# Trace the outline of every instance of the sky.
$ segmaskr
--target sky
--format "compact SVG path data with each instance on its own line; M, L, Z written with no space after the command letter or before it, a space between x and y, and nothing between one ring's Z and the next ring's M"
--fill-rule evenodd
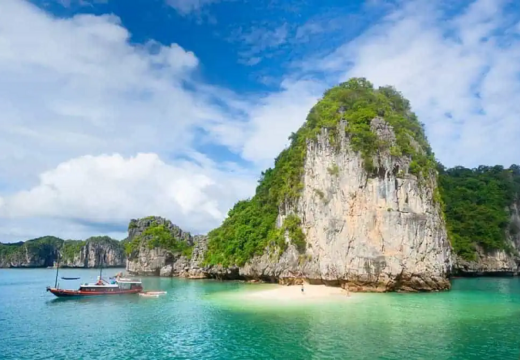
M512 0L362 0L1 0L0 5L0 197L0 242L13 242L50 234L67 239L82 239L96 235L108 235L118 239L125 238L129 219L152 215L163 216L193 234L202 234L218 226L236 201L253 196L261 171L273 165L273 160L288 143L288 136L302 125L311 107L319 100L325 90L352 77L365 77L376 86L392 85L411 101L412 108L426 127L427 136L439 161L448 166L511 165L520 161L520 3Z

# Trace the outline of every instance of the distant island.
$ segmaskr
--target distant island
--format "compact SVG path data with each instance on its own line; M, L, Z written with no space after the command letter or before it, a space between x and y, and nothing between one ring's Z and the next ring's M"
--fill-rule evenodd
M56 265L59 260L59 267L80 268L90 268L99 267L101 261L103 267L124 267L126 264L126 256L124 250L124 243L106 236L95 237L91 237L85 240L65 240L52 236L45 236L23 242L4 244L0 244L0 267L6 268L10 267L19 268L52 267Z
M449 289L451 275L517 275L520 263L520 166L481 166L472 170L462 167L446 168L436 160L425 135L424 127L400 93L391 87L374 88L365 78L354 78L327 91L322 98L310 111L306 121L298 131L290 135L291 145L276 158L274 167L263 172L254 196L235 205L221 225L206 235L191 235L166 219L154 216L130 221L127 238L121 242L105 237L76 242L47 237L21 243L0 245L0 267L51 267L59 251L66 267L96 267L95 254L102 248L108 255L111 266L124 266L132 274L201 278L240 279L295 284L303 282L340 286L355 291L432 291Z

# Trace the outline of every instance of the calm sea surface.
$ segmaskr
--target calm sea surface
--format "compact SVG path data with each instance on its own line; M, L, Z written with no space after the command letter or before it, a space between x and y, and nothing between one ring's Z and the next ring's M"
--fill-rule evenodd
M0 270L0 359L285 359L426 359L430 360L451 359L520 359L520 278L488 278L455 280L451 292L432 294L363 294L348 299L293 305L270 301L247 301L240 298L240 293L261 290L270 286L238 283L157 278L142 278L146 290L162 289L169 293L161 298L145 298L133 295L104 298L76 299L57 299L44 288L54 284L55 271L51 269L31 270ZM98 271L62 269L59 276L81 276L77 281L61 281L61 287L77 288L80 282L95 281ZM117 271L108 269L105 275L113 275Z

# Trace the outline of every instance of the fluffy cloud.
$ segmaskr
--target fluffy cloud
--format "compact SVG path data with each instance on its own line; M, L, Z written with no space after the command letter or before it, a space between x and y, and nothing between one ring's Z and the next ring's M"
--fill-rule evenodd
M289 144L288 137L292 132L297 130L304 122L311 108L322 94L325 89L322 83L310 80L285 80L281 85L282 90L259 100L257 104L250 111L246 138L241 151L242 157L264 167L273 166L273 159L278 155L285 145Z
M381 22L353 41L348 42L325 59L308 65L330 73L337 73L338 78L345 80L353 76L364 76L378 85L393 85L410 99L412 106L426 126L429 138L439 159L447 165L457 165L474 166L499 163L506 165L520 161L516 143L520 135L520 123L517 115L520 110L520 40L514 29L519 19L507 14L507 1L478 0L473 2L458 16L448 17L439 3L413 1L393 12Z
M129 42L130 35L116 17L83 15L67 19L57 19L29 4L18 0L2 0L0 6L0 169L0 240L17 240L47 234L78 238L99 234L114 234L121 238L129 218L155 214L168 217L186 230L204 232L218 224L235 201L251 196L258 172L269 165L288 142L287 137L302 124L309 110L326 88L352 76L365 76L377 85L393 84L407 96L423 122L438 158L447 165L509 164L520 161L515 140L520 137L520 127L516 114L520 112L520 67L519 20L507 13L505 1L476 0L460 15L448 16L440 5L419 1L407 2L355 39L348 39L326 57L304 59L299 72L285 76L278 91L265 94L238 95L229 90L208 85L198 80L199 61L196 55L176 44L164 45L153 42L137 45ZM232 163L218 162L192 150L200 144L216 145L237 154L242 165L248 161L253 165L247 171ZM287 29L280 28L269 36L247 33L264 51L289 43ZM188 2L173 1L185 14L204 5L204 1ZM309 27L300 31L300 41L321 32L323 28Z
M193 162L194 141L201 130L223 128L235 111L240 113L238 121L246 116L244 102L231 92L213 87L195 80L198 69L198 59L193 53L173 44L166 46L153 41L138 45L129 43L130 35L115 16L80 15L65 19L55 18L26 2L15 0L0 1L0 119L2 130L0 134L0 194L3 203L0 224L1 241L18 239L22 236L38 236L49 227L53 234L64 229L73 238L75 228L81 234L97 229L99 224L124 224L130 216L154 214L166 216L187 230L201 231L217 224L236 200L250 195L252 188L247 193L233 166L219 170L211 161L200 156ZM192 164L168 160L190 155ZM169 197L176 187L179 199ZM226 192L221 192L220 184L226 184ZM56 227L48 225L58 220ZM145 156L137 153L158 154ZM129 173L129 179L120 175ZM101 168L108 173L103 177ZM118 154L109 157L102 154Z
M116 155L85 156L73 159L60 164L55 168L41 174L39 184L29 190L19 192L0 201L0 217L9 219L50 217L52 219L81 219L81 223L102 224L108 222L125 226L130 218L135 218L158 214L165 215L194 232L205 232L219 224L237 197L246 198L253 192L254 178L248 173L227 168L221 170L210 160L203 157L176 161L168 165L155 154L141 154L128 158Z
M171 153L191 148L194 128L202 127L207 123L220 121L226 117L212 99L222 93L213 89L214 93L198 89L199 83L193 82L191 75L197 71L198 60L194 54L175 44L165 46L152 42L142 45L133 45L128 42L130 35L115 16L79 15L69 19L54 18L23 1L6 0L0 3L0 104L2 129L0 137L0 167L4 169L0 175L0 182L16 177L20 186L33 182L35 175L69 159L87 154L95 155L116 152L126 156L141 152Z

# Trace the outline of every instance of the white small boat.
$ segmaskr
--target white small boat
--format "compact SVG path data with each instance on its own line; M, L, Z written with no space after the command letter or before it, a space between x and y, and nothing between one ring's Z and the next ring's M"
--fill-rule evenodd
M167 294L167 292L165 291L148 291L145 293L153 295L160 295Z
M157 294L153 294L143 293L139 293L139 296L148 297L152 297L157 298L160 296Z

